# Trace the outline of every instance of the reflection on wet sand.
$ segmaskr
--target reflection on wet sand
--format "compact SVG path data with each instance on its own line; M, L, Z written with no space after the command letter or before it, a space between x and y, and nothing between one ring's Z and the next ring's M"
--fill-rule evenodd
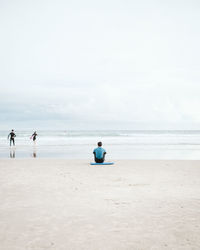
M32 153L33 158L36 158L37 156L37 152L35 147L33 147L33 155Z
M10 149L10 158L15 158L15 149L11 148L13 149Z

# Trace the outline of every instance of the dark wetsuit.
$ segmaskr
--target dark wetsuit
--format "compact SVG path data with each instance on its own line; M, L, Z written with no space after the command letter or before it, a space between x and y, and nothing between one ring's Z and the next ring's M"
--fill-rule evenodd
M14 147L15 145L15 140L14 139L16 136L14 132L12 132L7 136L10 137L10 147L13 142Z
M36 139L37 134L35 132L32 136L34 142Z

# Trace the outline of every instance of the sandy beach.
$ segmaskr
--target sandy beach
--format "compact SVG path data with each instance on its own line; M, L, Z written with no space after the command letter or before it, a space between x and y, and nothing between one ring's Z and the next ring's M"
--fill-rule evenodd
M78 250L82 249L89 250L128 250L171 249L200 250L200 161L176 161L120 160L113 166L90 166L88 160L40 159L0 159L0 250Z

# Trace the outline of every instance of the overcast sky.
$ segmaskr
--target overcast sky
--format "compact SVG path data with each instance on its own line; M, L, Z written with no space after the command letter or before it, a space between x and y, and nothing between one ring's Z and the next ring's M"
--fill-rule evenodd
M0 0L0 129L11 128L64 128L68 129L115 128L152 128L198 128L200 121L200 2L196 0L178 1L143 0L139 1L131 0L72 1L62 0L36 0L32 1L26 0Z

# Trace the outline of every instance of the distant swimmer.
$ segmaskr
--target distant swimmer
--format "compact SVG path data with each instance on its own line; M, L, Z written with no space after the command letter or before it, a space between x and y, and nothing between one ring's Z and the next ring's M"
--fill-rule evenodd
M15 134L13 129L12 129L8 136L8 140L10 137L10 147L13 142L13 146L15 146L15 139L14 139L16 136L16 134Z
M36 131L35 131L30 138L31 140L32 138L34 143L36 140L37 135Z
M98 142L98 144L97 142L98 148L95 148L93 152L95 161L97 163L103 163L105 159L105 155L106 153L105 149L102 148L102 142Z

